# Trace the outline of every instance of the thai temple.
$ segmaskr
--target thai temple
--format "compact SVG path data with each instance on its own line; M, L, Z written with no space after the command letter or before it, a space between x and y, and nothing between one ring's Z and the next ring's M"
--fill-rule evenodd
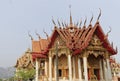
M120 81L120 63L117 63L115 59L116 58L110 58L110 62L112 74L113 81Z
M29 64L22 64L22 61L20 65L20 66L19 65L17 61L16 69L17 67L25 66L27 66L31 67L31 66L35 67L36 73L35 77L35 81L81 81L112 81L112 72L110 60L110 57L117 54L117 48L114 49L113 44L109 42L108 38L108 34L111 30L107 33L105 34L102 29L102 27L99 21L99 20L101 13L101 11L94 25L91 24L93 17L90 19L90 23L87 27L86 24L86 18L83 25L84 26L81 26L81 22L76 24L73 24L72 17L70 13L70 21L69 23L65 23L61 22L58 21L58 25L56 24L54 20L52 20L54 25L54 28L51 35L49 35L45 32L43 33L45 33L47 37L46 39L39 37L41 36L37 34L37 35L39 38L39 40L35 40L31 37L32 44L32 48L30 54L32 58L32 62L29 58L29 62L26 60L25 62ZM19 61L21 59L17 60Z

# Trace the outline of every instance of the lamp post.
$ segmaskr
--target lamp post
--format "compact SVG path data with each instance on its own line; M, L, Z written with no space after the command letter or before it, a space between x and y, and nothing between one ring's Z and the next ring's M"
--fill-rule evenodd
M58 73L59 75L58 68L58 46L59 42L57 42L56 45L56 51L55 49L56 53L56 81L59 81L59 79L58 76L59 78Z

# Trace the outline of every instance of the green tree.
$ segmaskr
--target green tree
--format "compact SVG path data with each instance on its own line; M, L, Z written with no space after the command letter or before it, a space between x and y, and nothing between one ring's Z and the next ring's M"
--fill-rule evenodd
M0 79L0 81L2 81L2 79Z
M27 80L33 78L35 74L35 69L22 69L17 72L16 73L17 77L15 78L21 78L21 79L26 81Z

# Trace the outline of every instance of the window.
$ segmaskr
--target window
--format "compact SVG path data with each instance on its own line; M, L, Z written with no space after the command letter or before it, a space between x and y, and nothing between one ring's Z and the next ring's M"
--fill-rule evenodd
M59 77L62 77L62 71L63 70L59 69Z

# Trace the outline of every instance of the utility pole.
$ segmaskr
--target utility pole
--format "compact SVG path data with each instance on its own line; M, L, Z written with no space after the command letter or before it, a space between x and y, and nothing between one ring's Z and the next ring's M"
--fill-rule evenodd
M56 51L55 49L56 53L56 81L59 81L59 78L58 73L59 75L58 68L58 41L56 44Z

